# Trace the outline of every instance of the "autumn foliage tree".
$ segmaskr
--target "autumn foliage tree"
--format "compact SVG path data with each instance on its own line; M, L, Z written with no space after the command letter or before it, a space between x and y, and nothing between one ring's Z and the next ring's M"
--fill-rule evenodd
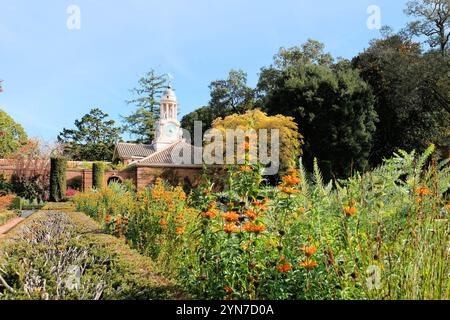
M285 168L291 166L302 154L303 136L299 133L299 129L293 118L281 115L270 116L256 108L255 110L250 110L243 114L233 114L224 118L218 118L213 123L213 129L221 132L224 138L224 143L226 143L226 129L232 129L234 130L239 129L245 132L254 130L258 136L260 129L267 129L270 135L270 130L273 129L279 130L280 152L280 165ZM271 152L270 137L268 140L268 151Z

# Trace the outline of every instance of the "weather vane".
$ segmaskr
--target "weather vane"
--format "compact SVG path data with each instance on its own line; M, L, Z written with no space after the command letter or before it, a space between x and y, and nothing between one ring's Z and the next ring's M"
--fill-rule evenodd
M173 87L172 86L172 82L174 78L172 74L168 73L166 75L168 83L169 88Z

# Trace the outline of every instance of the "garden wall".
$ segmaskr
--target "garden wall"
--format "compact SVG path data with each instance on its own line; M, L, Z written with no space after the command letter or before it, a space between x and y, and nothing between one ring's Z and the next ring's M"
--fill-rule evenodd
M200 183L202 172L202 167L196 166L181 166L145 166L131 167L121 171L116 170L105 172L105 183L112 181L124 182L126 180L132 180L138 189L144 188L154 183L157 178L161 178L174 185L181 185L186 188L196 187ZM69 167L66 172L68 186L83 191L87 191L92 188L93 174L91 169L74 168ZM14 160L6 159L0 159L0 175L4 175L9 180L15 171L15 164ZM38 167L42 168L42 162L37 161L28 166L26 170L35 172L34 167ZM44 163L48 170L50 169L50 163Z

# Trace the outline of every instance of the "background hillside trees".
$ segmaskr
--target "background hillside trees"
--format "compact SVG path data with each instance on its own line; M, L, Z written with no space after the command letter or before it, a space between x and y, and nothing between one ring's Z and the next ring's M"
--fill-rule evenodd
M408 2L405 11L407 15L417 18L408 24L407 29L412 35L419 36L424 36L427 38L427 42L431 48L438 48L442 54L446 53L450 39L450 4L449 0L413 0Z
M374 98L370 88L351 67L349 61L344 60L334 63L330 55L323 52L323 46L314 41L310 41L303 46L289 49L282 49L276 57L272 66L263 68L258 86L265 111L272 115L280 113L284 115L292 116L300 126L305 140L304 155L307 167L311 168L314 156L318 158L325 175L329 178L333 176L342 177L351 174L351 170L363 170L368 168L368 159L371 150L377 115L374 109Z
M371 160L373 164L379 164L383 157L387 157L399 148L410 151L414 149L423 150L431 143L438 143L447 133L445 128L449 121L448 104L448 93L450 89L448 78L448 58L432 52L423 54L418 43L413 42L399 35L392 35L380 40L373 41L368 49L353 59L353 66L359 71L362 78L369 83L376 98L375 106L380 122L377 126Z

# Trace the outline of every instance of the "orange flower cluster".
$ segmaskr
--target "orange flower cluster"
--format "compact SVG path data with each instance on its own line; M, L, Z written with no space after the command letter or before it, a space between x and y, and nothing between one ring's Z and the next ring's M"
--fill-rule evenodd
M222 215L222 216L225 220L230 221L235 221L239 220L240 216L240 215L234 212L228 212Z
M310 258L317 253L317 248L314 246L306 246L301 248L301 251L303 251L307 258L307 259L301 262L300 263L300 267L310 270L314 269L318 267L318 263L313 259Z
M308 247L304 247L301 249L305 254L308 257L310 257L317 253L317 248L314 246L310 246Z
M250 210L245 211L245 216L246 216L251 220L257 220L255 219L259 216L258 215L254 210L248 209Z
M318 263L314 260L311 260L307 259L307 260L300 263L300 267L304 268L308 270L312 270L318 267Z
M229 223L224 226L224 231L231 234L232 233L239 232L240 230L238 226L237 227L235 223Z
M265 231L265 226L263 225L259 225L255 224L248 222L250 223L246 223L243 227L243 230L247 232L257 233L261 233L261 232Z
M291 271L292 270L292 266L288 263L283 264L285 265L279 265L277 268L280 273L287 273Z
M284 176L283 175L282 180L286 186L287 185L293 186L301 184L302 181L301 178L296 175L287 175L289 176Z
M214 201L209 205L208 206L208 211L206 212L201 213L201 216L205 218L212 219L214 219L219 213L219 212L216 208L217 204L218 203Z
M428 195L432 195L432 192L426 187L419 187L421 188L416 188L415 193L420 196Z
M253 172L252 168L249 166L242 166L240 169L241 172Z
M263 211L267 211L268 209L268 204L270 200L267 198L266 198L261 201L255 201L253 202L253 206L257 209Z
M445 206L446 210L450 211L450 204Z
M186 226L184 226L176 228L176 233L177 235L181 235L185 233L186 231Z
M349 217L355 216L357 213L357 208L355 207L344 207L344 209L343 209L346 215Z
M297 211L298 214L305 214L306 211L305 208L299 208Z
M300 188L299 188L302 182L301 178L298 176L298 172L294 169L289 169L288 171L288 175L282 177L282 181L283 181L278 187L281 191L289 195L295 194L301 192Z

